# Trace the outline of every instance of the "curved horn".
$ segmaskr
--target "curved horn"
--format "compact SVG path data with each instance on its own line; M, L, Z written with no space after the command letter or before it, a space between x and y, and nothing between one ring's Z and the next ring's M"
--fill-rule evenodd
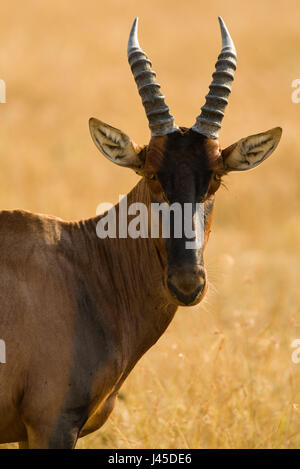
M203 135L216 139L218 138L218 132L221 127L221 123L224 116L224 112L227 104L228 104L228 98L230 94L236 68L237 55L234 44L224 23L221 17L218 17L222 36L222 49L216 64L216 70L213 74L213 79L211 85L209 86L210 90L206 97L206 101L204 105L201 109L201 114L197 117L196 122L192 128L194 130Z
M142 102L147 115L152 136L163 135L176 131L177 127L174 123L174 117L169 114L169 107L165 104L164 97L160 91L160 86L156 81L156 74L151 68L151 63L144 52L140 48L137 35L138 19L136 17L130 32L128 44L128 60L138 88L139 93L142 98Z

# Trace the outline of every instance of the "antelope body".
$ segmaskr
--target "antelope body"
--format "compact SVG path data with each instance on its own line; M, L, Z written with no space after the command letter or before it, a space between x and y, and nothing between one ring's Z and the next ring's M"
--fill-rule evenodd
M199 303L205 294L207 285L203 256L212 220L215 194L223 176L230 171L239 171L255 167L271 154L280 140L281 128L244 138L223 151L219 147L218 134L230 91L236 64L236 52L228 32L221 18L222 49L204 106L193 127L189 129L176 126L162 95L149 61L140 48L137 38L137 20L133 25L128 44L128 57L147 115L151 132L150 143L145 146L138 146L123 132L96 119L89 120L92 138L101 152L114 163L133 169L143 177L128 195L128 204L142 202L151 210L151 202L204 204L204 243L200 248L185 249L186 237L122 239L99 239L96 234L96 225L103 215L91 219L68 223L60 219L18 210L0 212L0 337L6 343L6 363L0 363L0 443L18 441L23 448L73 448L78 438L100 428L112 410L120 387L138 360L161 336L171 321L179 305L189 306Z

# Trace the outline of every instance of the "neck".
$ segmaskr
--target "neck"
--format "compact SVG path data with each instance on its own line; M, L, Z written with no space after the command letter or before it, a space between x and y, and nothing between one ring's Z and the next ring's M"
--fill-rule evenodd
M140 355L155 343L165 330L174 316L177 307L169 301L162 282L165 260L164 239L142 238L132 239L132 237L99 239L96 234L96 226L103 215L77 223L77 232L84 243L84 251L79 254L89 266L89 283L97 293L96 303L101 304L101 315L107 316L108 322L117 324L121 328L118 332L119 338L124 346L138 348ZM149 209L150 199L147 183L142 179L127 196L128 205L137 202L144 203ZM118 222L119 218L120 204L114 207L116 212L117 232L119 231Z

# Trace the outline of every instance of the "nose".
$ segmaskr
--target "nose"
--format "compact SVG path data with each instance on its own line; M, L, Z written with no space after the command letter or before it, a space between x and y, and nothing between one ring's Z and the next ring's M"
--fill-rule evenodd
M205 269L201 266L194 266L192 267L188 266L186 267L169 268L167 275L167 286L172 296L177 298L180 302L186 305L192 304L199 296L204 294L206 285L206 276Z

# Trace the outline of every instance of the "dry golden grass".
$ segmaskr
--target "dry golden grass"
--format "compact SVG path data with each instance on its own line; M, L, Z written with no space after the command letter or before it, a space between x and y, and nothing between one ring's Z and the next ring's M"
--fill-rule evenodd
M66 219L92 217L99 202L117 200L118 194L128 192L138 180L135 174L112 165L98 154L89 136L87 121L93 115L125 131L141 144L149 138L146 120L127 62L126 45L130 25L136 15L140 16L140 42L151 57L171 109L179 125L192 125L206 94L220 45L217 15L223 16L235 41L239 57L238 71L220 139L224 147L244 136L281 125L284 131L279 150L255 172L231 175L227 179L228 191L221 189L217 197L215 221L207 253L207 263L211 285L207 298L201 306L179 310L174 321L156 346L139 363L126 382L115 410L110 419L101 430L81 440L78 448L297 448L300 444L300 365L292 364L290 343L300 336L300 182L300 163L298 130L300 106L291 103L291 81L300 77L299 1L256 1L248 2L211 0L207 2L192 0L188 2L131 0L124 1L74 0L70 2L29 0L17 6L12 2L1 3L0 55L1 77L7 83L7 104L0 105L0 207L5 208L23 208L57 215Z

